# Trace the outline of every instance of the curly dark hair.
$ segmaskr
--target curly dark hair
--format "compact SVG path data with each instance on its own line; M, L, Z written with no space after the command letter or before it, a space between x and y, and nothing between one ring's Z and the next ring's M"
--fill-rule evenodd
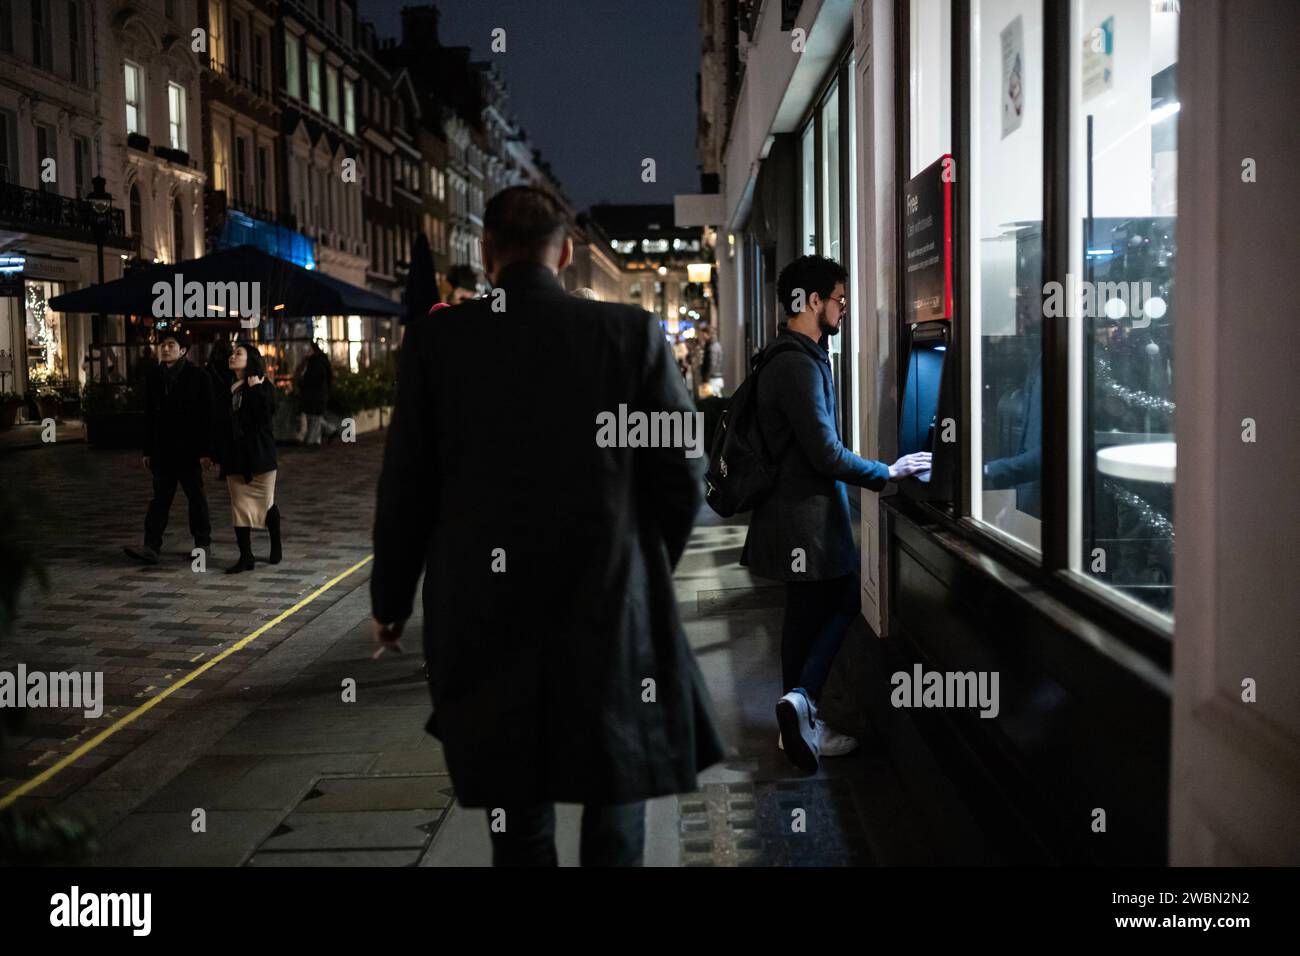
M823 301L830 296L836 284L847 281L847 270L834 260L826 257L812 255L805 255L789 263L780 273L777 284L778 299L788 316L793 317L801 311L795 308L797 291L802 289L805 306L815 291Z

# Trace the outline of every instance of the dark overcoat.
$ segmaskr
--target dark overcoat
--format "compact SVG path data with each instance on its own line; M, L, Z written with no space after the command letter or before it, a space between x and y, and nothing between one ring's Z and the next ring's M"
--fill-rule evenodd
M388 623L410 616L418 578L427 565L423 588L424 642L435 712L427 728L441 740L458 799L465 806L501 807L549 801L612 804L695 790L697 771L722 759L723 749L704 684L680 621L671 578L701 504L704 458L687 458L682 448L599 447L596 440L600 412L695 412L657 319L641 309L573 297L539 264L515 264L502 271L495 292L409 323L400 353L398 395L379 484L371 587L374 615ZM491 377L474 357L486 346L493 356Z
M163 365L157 363L143 375L142 394L145 423L143 455L150 458L153 470L186 469L197 464L200 457L212 456L214 448L212 421L212 395L208 377L203 371L182 357L181 366L173 375L166 375Z
M308 415L320 415L326 412L332 378L332 370L329 360L325 355L313 352L305 362L299 385L299 404L301 412Z
M785 582L826 580L857 572L861 562L853 537L846 483L879 491L890 478L887 464L861 458L844 446L838 433L835 390L828 354L818 342L785 327L773 343L798 343L773 355L760 371L756 393L758 418L767 447L778 463L774 491L753 511L741 562L762 577Z
M226 414L220 419L222 430L220 461L222 478L232 475L239 475L250 481L253 476L278 469L273 430L273 419L276 401L276 390L270 381L264 380L254 387L245 386L239 389L238 403L228 387L224 396L217 399L224 404Z

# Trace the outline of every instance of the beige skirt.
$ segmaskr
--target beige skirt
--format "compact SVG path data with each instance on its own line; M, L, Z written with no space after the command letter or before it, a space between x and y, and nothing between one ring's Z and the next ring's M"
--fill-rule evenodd
M277 471L273 470L253 476L252 482L245 482L243 477L238 475L230 475L226 478L231 504L232 522L235 527L264 528L266 514L274 503L274 494Z

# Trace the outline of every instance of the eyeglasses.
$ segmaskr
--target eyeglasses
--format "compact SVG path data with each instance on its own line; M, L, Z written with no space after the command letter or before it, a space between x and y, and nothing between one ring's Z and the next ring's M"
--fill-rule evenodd
M847 295L842 295L838 297L831 297L829 301L834 301L838 303L842 310L847 308Z

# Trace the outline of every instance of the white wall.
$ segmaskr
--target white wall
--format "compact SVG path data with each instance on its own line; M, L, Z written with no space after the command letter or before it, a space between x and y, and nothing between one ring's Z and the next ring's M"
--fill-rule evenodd
M1300 209L1291 168L1298 148L1297 127L1283 108L1300 102L1300 72L1293 68L1300 9L1292 0L1251 0L1251 17L1226 0L1200 0L1181 17L1180 61L1196 65L1180 74L1178 270L1179 313L1176 331L1177 533L1173 732L1170 826L1171 862L1181 865L1300 863L1300 595L1300 498L1294 485L1300 469L1295 304L1300 298L1300 271L1294 268L1295 231ZM1248 156L1258 163L1258 182L1241 182L1241 163ZM1257 421L1258 441L1242 442L1242 419ZM1257 703L1242 702L1242 683L1257 681Z

